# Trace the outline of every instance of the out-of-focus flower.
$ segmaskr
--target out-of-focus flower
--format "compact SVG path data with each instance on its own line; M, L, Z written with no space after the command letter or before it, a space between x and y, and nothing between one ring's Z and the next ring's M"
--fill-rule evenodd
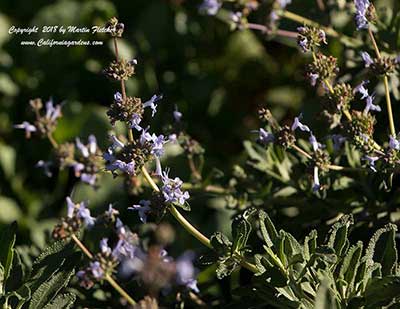
M26 138L30 138L32 133L37 131L37 128L33 125L26 121L25 121L20 124L17 124L13 126L14 128L21 129L25 130L25 134Z
M364 62L366 68L370 67L374 62L374 61L370 55L368 54L370 53L363 51L365 52L361 52L361 56Z
M175 108L173 112L173 117L176 122L180 122L183 116L183 115L178 109L177 105L175 105Z
M37 162L35 166L39 168L43 168L44 172L47 177L52 177L52 173L50 169L50 167L54 164L50 161L45 161L41 160Z
M150 211L151 211L151 206L150 208L151 202L148 200L140 200L138 204L128 208L129 210L133 210L138 211L139 216L140 220L144 223L147 223L147 217Z
M204 0L202 4L199 7L199 11L204 14L211 15L216 15L218 12L222 5L218 0Z
M313 186L312 190L315 192L320 190L321 187L320 184L318 172L319 170L317 166L314 167L313 180Z
M400 143L399 139L395 138L397 137L391 136L389 138L389 147L392 149L396 150L400 150Z
M356 25L358 30L363 29L367 29L369 26L369 22L367 16L368 10L370 5L370 1L368 0L354 0L354 2L356 9L356 13L355 17Z
M269 132L268 132L262 128L260 128L260 129L256 131L259 134L258 141L263 144L266 145L270 143L274 142L275 138L273 133Z
M364 155L364 160L368 161L369 165L370 168L375 172L377 171L375 166L375 162L380 159L378 158L380 157L374 156L370 156L366 155L365 157Z
M197 286L197 281L195 278L196 273L195 269L193 265L193 261L195 257L194 253L190 251L186 252L176 260L176 281L178 285L182 285L198 293L200 292Z

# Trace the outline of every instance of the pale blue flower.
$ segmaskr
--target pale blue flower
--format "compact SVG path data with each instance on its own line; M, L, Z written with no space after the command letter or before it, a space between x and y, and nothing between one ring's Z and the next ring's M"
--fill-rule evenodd
M139 204L133 205L132 207L128 207L128 210L133 210L138 211L139 216L140 220L144 223L147 223L147 217L151 210L151 202L148 200L141 200L140 199Z
M363 51L365 52L361 52L361 56L364 62L366 68L370 67L374 62L374 61L370 55L368 54L370 53Z
M191 251L187 251L181 256L176 260L176 281L178 285L182 285L198 293L200 292L197 286L197 282L195 279L196 272L193 265L193 261L195 257L194 253Z
M26 121L25 121L20 124L17 124L13 126L13 127L17 129L21 129L25 130L25 132L26 138L30 138L32 132L36 132L37 130L37 128L33 125Z
M142 119L140 115L135 113L135 115L134 113L130 122L130 127L136 129L137 131L141 131L142 129L142 127L138 124L140 124Z
M100 262L96 261L92 262L90 262L89 267L89 269L95 279L99 280L103 278L104 276L104 271L101 266Z
M173 179L169 178L168 173L168 171L164 171L162 174L161 179L163 183L163 185L161 189L164 199L166 203L177 203L181 205L183 205L190 196L188 192L186 191L183 192L181 189L183 183L181 179L177 177Z
M368 89L364 86L370 82L368 80L364 80L366 81L362 81L354 90L354 93L360 93L361 95L361 99L364 99L368 97L369 95Z
M110 255L111 255L112 251L108 244L108 238L102 238L100 241L100 245L99 245L101 252L102 253L107 256Z
M301 113L300 116L294 118L294 121L291 127L291 130L294 131L298 128L302 131L306 132L310 132L310 130L308 126L301 123L300 120L302 117Z
M400 142L396 137L390 136L389 145L390 148L396 150L400 150Z
M373 95L366 97L366 106L363 112L365 114L366 114L370 111L375 111L380 112L381 110L380 106L372 104L375 98L375 96Z
M260 129L256 131L259 134L258 141L263 144L266 145L270 143L274 142L275 138L273 134L273 133L268 132L262 128L260 128Z
M309 77L311 86L314 86L312 87L316 86L317 80L318 82L319 74L315 73L309 73L308 75Z
M163 97L163 95L153 95L150 100L149 100L143 104L144 109L145 108L149 106L152 111L152 117L154 117L154 116L157 111L157 106L156 102L162 99Z
M114 101L118 103L122 103L123 101L123 97L121 93L120 92L116 92L114 95Z
M316 138L312 133L311 131L310 133L309 142L310 142L313 148L314 152L318 150L318 149L322 147L322 145L321 144L317 142Z
M173 117L176 122L180 122L183 116L183 115L178 109L176 104L175 106L175 110L173 112Z
M375 166L375 162L380 159L378 158L380 157L374 156L370 156L366 155L365 157L364 155L364 160L368 161L369 165L370 168L375 172L377 171Z

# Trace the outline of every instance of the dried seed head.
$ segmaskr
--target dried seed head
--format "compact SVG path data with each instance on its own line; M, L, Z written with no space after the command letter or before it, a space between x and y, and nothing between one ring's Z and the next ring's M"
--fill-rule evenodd
M127 61L122 59L120 60L116 60L112 61L108 68L104 69L103 73L108 77L112 79L119 80L126 80L130 77L135 73L135 66L134 68L135 62L133 61Z

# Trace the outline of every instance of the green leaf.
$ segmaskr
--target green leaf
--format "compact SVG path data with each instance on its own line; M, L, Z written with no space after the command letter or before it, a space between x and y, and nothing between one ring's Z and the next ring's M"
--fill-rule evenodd
M365 300L366 308L370 309L377 308L390 304L394 298L398 298L400 294L400 277L394 276L388 276L383 278L373 278L369 283L366 289L365 294Z
M9 178L13 176L15 172L15 164L16 156L14 148L11 147L3 143L0 143L0 166L2 167L4 174L7 178ZM0 80L5 77L2 73L0 76Z
M0 238L0 263L3 267L4 270L3 283L5 283L9 277L14 255L14 246L16 237L17 223L13 222L12 224L4 228L1 233ZM1 290L5 290L5 286Z
M225 277L230 275L239 265L236 260L232 257L227 257L229 258L220 259L217 264L216 274L218 279L221 279Z
M308 260L310 260L311 256L314 254L317 247L317 239L318 235L316 230L312 230L305 238L304 243L304 251L303 249L305 259Z
M348 236L348 230L350 226L350 225L354 224L353 216L349 215L345 215L341 217L340 221L335 223L332 227L329 233L329 237L328 246L334 248L337 255L341 256L348 241L347 234Z
M14 250L14 256L11 270L11 274L12 274L8 279L6 283L7 289L11 291L17 290L23 283L26 278L26 272L25 265L22 264L21 258L17 250Z
M397 227L393 224L389 224L384 227L376 231L370 241L366 250L365 258L366 258L367 265L373 265L374 261L376 261L382 264L382 271L384 275L389 275L395 272L395 270L397 263L397 251L395 243L395 232L397 231ZM385 235L387 237L381 237Z
M232 225L232 232L233 242L231 251L232 253L236 252L240 252L246 246L249 236L251 232L251 225L247 220L242 217L238 217L233 220Z
M262 234L265 243L268 247L272 247L277 240L278 238L278 234L275 227L267 213L261 210L259 213L260 225L261 234Z
M0 222L6 223L8 224L19 219L21 216L21 211L17 203L12 199L7 197L1 196L0 197L0 205L1 209L0 214Z
M71 293L68 293L64 294L60 294L50 303L46 305L43 309L65 309L72 308L76 299L76 295Z
M337 303L336 305L335 297L332 291L329 286L330 286L329 282L331 281L327 278L322 281L323 282L319 285L315 299L315 302L314 309L333 309L338 308Z
M354 286L354 282L358 268L360 264L360 260L362 252L363 246L362 242L358 242L357 245L351 247L344 258L340 269L339 278L341 278L345 280L348 284L350 290L352 290Z
M211 235L210 242L215 251L220 255L225 255L230 249L232 245L232 243L228 238L227 236L220 232L215 232L212 236Z
M79 266L81 253L76 253L74 247L74 243L66 243L63 241L57 241L45 249L34 262L32 268L32 273L30 278L27 283L33 293L44 283L50 279L53 276L61 269L64 267L67 262L74 263Z
M80 253L76 253L75 255L66 260L56 273L51 276L48 280L39 285L37 289L33 292L29 307L31 309L41 308L50 303L56 296L61 289L68 285L69 280L73 276L76 260L79 260Z

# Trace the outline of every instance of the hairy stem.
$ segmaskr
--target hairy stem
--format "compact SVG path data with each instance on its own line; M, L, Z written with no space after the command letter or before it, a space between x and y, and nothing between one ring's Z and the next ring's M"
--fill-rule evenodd
M396 132L394 122L392 108L391 104L390 91L388 80L388 78L386 75L383 77L385 89L385 93L387 109L388 114L389 124L391 135L395 137L396 136ZM369 37L370 37L377 58L379 59L381 58L381 54L372 31L371 28L368 28Z
M132 297L112 278L108 273L104 278L111 285L129 304L133 305L137 304L136 303ZM71 238L81 250L88 258L92 260L94 256L93 255L86 247L76 236L76 235L72 234Z

